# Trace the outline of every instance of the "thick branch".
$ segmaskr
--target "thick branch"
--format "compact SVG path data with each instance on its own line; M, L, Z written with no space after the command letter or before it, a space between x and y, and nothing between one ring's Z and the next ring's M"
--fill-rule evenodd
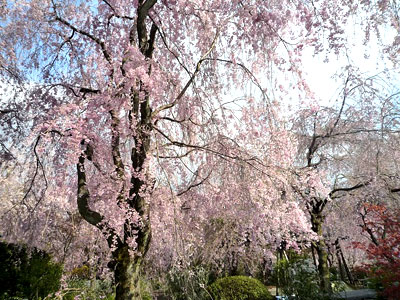
M361 225L360 226L367 232L370 237L371 241L377 246L379 246L379 243L373 232L369 226L367 224L366 219L366 215L367 213L366 210L364 214L360 212L360 214L363 224Z
M155 48L154 45L155 45L156 35L158 31L158 26L153 22L152 26L151 27L149 39L148 43L148 47L145 53L145 56L148 58L152 58L153 52Z
M0 115L11 113L15 113L18 111L14 109L0 109Z
M86 92L87 93L97 94L101 92L99 91L101 90L95 89L84 87L80 87L79 90L79 92L83 93L85 97Z
M90 209L88 202L90 198L89 190L88 190L86 182L86 175L84 165L85 157L83 154L79 157L79 161L77 165L78 179L78 195L77 199L78 209L82 217L90 224L99 228L104 219L100 214Z
M312 140L307 152L307 167L311 167L313 164L312 165L312 160L317 149L318 149L319 143L317 142L317 138L318 138L315 134L315 121L314 123L314 134L312 138Z
M79 212L82 217L90 224L100 229L105 236L107 240L109 247L113 247L117 244L121 244L121 241L115 230L110 227L105 221L103 216L97 212L90 209L89 205L90 195L89 190L87 186L86 179L86 175L84 163L85 163L86 156L83 152L79 158L77 165L78 182L77 203Z
M149 11L155 4L158 0L148 0L144 2L141 0L140 2L139 0L139 5L137 13L137 24L136 26L138 35L139 47L139 48L143 54L147 51L148 44L147 33L146 25L145 21Z
M329 194L330 198L337 198L334 195L339 192L347 192L355 190L366 186L370 184L370 181L366 181L368 182L360 183L359 183L353 186L349 187L345 187L333 189Z

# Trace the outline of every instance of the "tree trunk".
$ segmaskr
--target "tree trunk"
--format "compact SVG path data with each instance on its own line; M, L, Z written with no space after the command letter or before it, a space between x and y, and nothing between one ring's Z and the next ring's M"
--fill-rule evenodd
M317 252L318 260L318 271L320 282L320 286L323 292L330 293L332 292L330 281L330 276L328 264L328 254L326 248L326 244L322 234L322 226L324 219L322 212L317 212L315 213L311 213L311 217L312 229L318 236L319 240L313 243L314 246Z
M320 279L320 286L322 290L323 291L329 293L331 292L330 275L329 271L327 258L328 256L326 249L325 241L321 240L316 243L316 248L318 256L318 271Z
M130 255L128 246L125 245L115 251L115 264L114 274L116 285L116 296L115 300L137 300L141 299L140 286L139 287L140 272L140 268L142 260L142 257L138 255Z
M335 248L336 255L338 262L338 266L340 274L340 277L342 281L346 281L346 278L344 268L342 263L342 259L340 255L340 250L339 239L336 239L334 244Z
M338 239L337 242L337 253L339 258L340 256L342 263L343 267L346 273L350 284L354 284L355 282L350 270L347 264L342 250Z
M338 252L336 252L336 254L338 262L338 266L339 270L340 278L342 281L346 281L346 278L344 270L342 263L341 258Z
M311 246L311 251L314 265L317 270L317 268L318 266L315 254L315 247L312 243Z

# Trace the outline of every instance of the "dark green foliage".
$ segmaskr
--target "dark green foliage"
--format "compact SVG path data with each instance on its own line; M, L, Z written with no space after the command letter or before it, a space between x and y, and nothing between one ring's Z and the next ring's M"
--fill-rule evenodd
M334 266L332 266L329 268L330 276L331 281L337 281L343 279L340 276L340 274L338 268Z
M29 250L24 246L0 242L0 300L7 299L11 297L17 297L33 299L43 298L59 289L62 272L62 265L52 262L50 255L43 251L36 249Z
M15 294L14 291L15 287L14 286L17 281L18 265L23 263L21 262L27 259L19 254L19 248L14 245L8 245L4 243L0 243L0 270L1 268L0 277L0 299L4 299L6 294L10 295Z
M289 260L283 259L278 261L274 269L274 276L279 283L280 289L284 295L287 295L289 299L300 300L327 300L334 299L333 295L324 294L321 290L319 284L319 279L317 271L315 267L310 259L304 259L300 257L296 257Z
M219 279L212 284L209 288L209 292L214 300L266 300L273 299L266 286L264 285L258 280L254 278L243 276L232 276Z

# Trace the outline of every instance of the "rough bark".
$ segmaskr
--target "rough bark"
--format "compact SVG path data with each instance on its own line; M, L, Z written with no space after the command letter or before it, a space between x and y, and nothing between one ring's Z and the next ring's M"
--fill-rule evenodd
M114 273L116 285L116 300L124 300L141 299L140 286L139 287L140 270L142 259L142 257L137 255L132 257L129 252L129 248L126 244L116 250L114 253L114 259L116 262Z
M312 244L316 250L318 258L318 271L320 282L320 286L323 292L330 293L332 292L330 281L330 276L328 264L328 254L326 248L326 244L322 234L322 226L324 221L324 217L321 211L315 209L311 212L311 216L312 230L318 235L319 239Z
M145 182L136 176L132 176L130 181L131 185L129 189L129 199L124 199L128 204L130 209L134 210L141 216L141 226L132 224L127 219L124 225L124 244L117 248L113 253L114 273L116 285L116 300L137 300L142 299L140 292L139 280L142 261L148 250L151 238L151 229L149 215L149 207L145 199L140 194L146 191L150 193L153 188L151 182ZM135 142L135 147L132 148L131 157L132 168L140 172L146 172L143 167L147 157L150 146L150 134L152 129L151 116L150 98L147 91L140 88L145 94L145 101L141 102L137 92L133 92L131 97L132 101L132 109L129 114L132 127L132 116L139 121L136 127L137 135L133 137ZM153 53L157 30L157 26L154 23L151 27L150 34L148 34L145 22L149 11L155 4L157 0L139 0L139 4L137 12L136 26L132 26L130 36L130 44L139 46L140 51L144 54L147 59L151 59ZM134 237L138 246L133 252L126 243L127 239ZM117 164L121 159L113 159L117 169L123 170L122 164ZM117 150L120 141L116 140L115 145ZM115 157L120 158L120 154L115 151ZM152 74L149 66L148 75ZM136 32L137 44L135 40L135 30ZM136 85L141 86L140 81Z

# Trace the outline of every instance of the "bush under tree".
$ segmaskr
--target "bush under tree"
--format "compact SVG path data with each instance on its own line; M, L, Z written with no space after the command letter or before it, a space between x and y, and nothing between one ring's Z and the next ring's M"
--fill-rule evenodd
M273 299L273 296L269 292L266 286L258 280L254 278L243 276L230 276L232 277L227 277L216 280L209 288L209 292L214 300L266 300Z
M50 255L44 251L34 248L29 250L26 246L3 242L0 242L0 300L7 299L14 297L33 299L45 298L48 294L55 292L59 289L63 269L61 264L53 262Z

